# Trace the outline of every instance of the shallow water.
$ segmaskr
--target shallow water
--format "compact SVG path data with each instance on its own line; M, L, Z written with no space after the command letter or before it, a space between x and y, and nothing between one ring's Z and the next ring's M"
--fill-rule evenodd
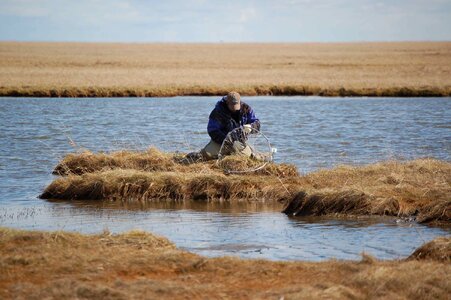
M450 230L378 218L362 218L351 220L340 220L324 218L290 218L280 213L280 207L262 207L256 204L244 204L238 207L197 203L181 205L155 204L145 207L123 207L116 204L84 202L49 202L35 198L53 178L51 171L61 156L76 149L70 143L93 150L144 149L153 144L164 150L185 152L198 149L208 142L206 127L209 112L219 97L177 97L162 99L42 99L0 98L0 226L6 226L31 229L60 229L85 232L99 232L105 229L116 232L137 228L148 230L167 237L181 247L205 255L214 256L226 254L257 258L318 260L330 258L357 259L363 250L380 258L403 258L421 244L439 235L450 235ZM426 156L449 160L451 152L451 98L386 99L295 97L250 97L245 99L255 110L262 122L262 130L279 150L275 160L295 163L302 172L343 164L360 164L389 159L409 159Z

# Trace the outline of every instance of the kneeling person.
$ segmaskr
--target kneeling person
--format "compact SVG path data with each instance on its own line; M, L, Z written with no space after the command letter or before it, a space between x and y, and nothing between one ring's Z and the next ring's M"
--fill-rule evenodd
M210 114L207 130L211 140L200 152L201 156L205 160L217 159L222 144L228 133L239 127L243 127L245 133L249 133L253 129L260 130L260 122L253 110L249 105L241 101L240 95L236 92L230 92L219 101L216 103L215 107ZM241 145L234 144L235 151L252 151L241 144Z

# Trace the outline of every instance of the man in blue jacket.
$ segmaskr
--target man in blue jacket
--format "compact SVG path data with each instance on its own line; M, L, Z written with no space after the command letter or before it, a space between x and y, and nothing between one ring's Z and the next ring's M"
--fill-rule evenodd
M199 152L204 160L215 159L217 158L222 144L228 133L237 128L242 127L245 134L249 133L254 129L260 131L260 122L253 110L249 105L241 101L240 93L234 92L230 92L219 101L216 103L215 107L210 114L207 128L211 141Z

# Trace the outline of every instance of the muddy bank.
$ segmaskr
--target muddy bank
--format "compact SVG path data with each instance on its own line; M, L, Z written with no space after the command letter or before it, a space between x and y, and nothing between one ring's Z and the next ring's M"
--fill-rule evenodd
M39 197L46 199L62 199L104 200L124 202L175 201L201 201L218 202L225 201L233 203L244 201L267 203L279 203L285 205L284 213L291 215L384 215L400 217L411 217L420 222L438 222L448 224L451 218L451 163L432 159L419 159L405 162L389 161L363 166L341 166L328 170L321 170L303 175L298 174L295 166L284 164L271 164L256 173L237 175L227 175L213 162L204 162L188 165L179 164L180 155L163 153L153 148L143 152L122 151L111 153L98 153L84 152L68 155L54 168L54 174L61 175L48 186ZM231 162L239 166L241 162L232 157Z
M330 299L381 298L423 298L446 299L450 292L451 270L450 243L449 238L441 238L446 244L445 255L413 256L406 260L380 261L364 254L361 261L342 261L332 260L318 263L302 262L275 262L263 260L247 260L227 257L217 258L207 258L177 249L168 239L137 231L114 235L107 232L95 235L83 235L75 233L22 231L0 228L0 298L24 298L32 299L53 298L121 299L138 298L257 298L279 299L284 298L326 298Z

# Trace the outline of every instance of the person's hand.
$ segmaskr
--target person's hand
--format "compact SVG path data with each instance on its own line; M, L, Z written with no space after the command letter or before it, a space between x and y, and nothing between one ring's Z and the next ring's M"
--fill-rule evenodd
M243 125L243 130L245 134L250 134L252 132L252 128L250 124L247 124Z

